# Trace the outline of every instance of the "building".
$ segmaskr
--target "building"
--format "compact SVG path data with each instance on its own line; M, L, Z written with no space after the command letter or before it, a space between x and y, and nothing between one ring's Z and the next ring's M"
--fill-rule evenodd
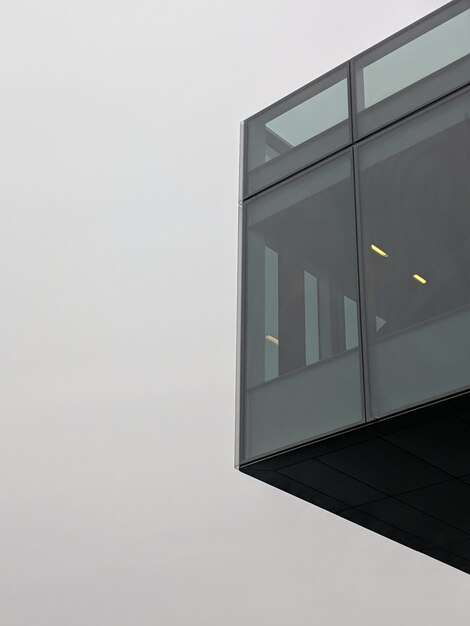
M456 0L246 120L242 125L240 223L238 404L236 465L243 472L414 549L470 573L470 0Z

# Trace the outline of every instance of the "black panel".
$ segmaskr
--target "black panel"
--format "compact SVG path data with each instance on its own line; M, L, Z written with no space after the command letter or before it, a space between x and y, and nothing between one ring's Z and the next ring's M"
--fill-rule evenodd
M398 496L399 499L447 523L470 534L470 485L460 481L454 480L452 481L432 486Z
M470 566L470 539L465 540L465 541L450 545L447 546L448 550L456 555L469 561Z
M390 495L436 483L447 479L447 475L431 465L382 440L378 439L353 446L337 452L320 457L321 461L365 483Z
M390 419L382 419L377 421L375 426L378 431L384 434L390 434L410 428L414 426L427 423L435 419L448 415L451 411L451 399L444 403L438 403L426 406L423 408L418 408L400 415L394 416Z
M315 505L334 513L338 512L347 508L346 504L296 481L289 479L276 472L262 471L253 470L248 472L251 476L278 488Z
M314 460L310 460L283 468L279 472L286 476L320 491L329 494L351 506L355 506L383 498L384 494L347 475L319 462Z
M387 436L387 440L455 476L461 476L470 473L470 425L453 416L450 416Z
M457 413L458 417L467 423L470 423L470 409L468 409L464 411L461 411Z
M392 498L391 498L361 506L361 510L398 528L421 538L433 545L461 541L466 539L466 534L412 507Z
M388 523L382 521L357 509L352 509L340 513L340 516L366 528L413 549L420 551L431 548L430 544L421 538L406 532Z

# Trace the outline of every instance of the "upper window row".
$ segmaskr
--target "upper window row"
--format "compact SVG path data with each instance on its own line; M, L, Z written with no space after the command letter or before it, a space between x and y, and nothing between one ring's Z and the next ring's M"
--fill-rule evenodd
M290 95L247 120L244 125L243 194L245 198L359 139L470 82L470 0L457 0L372 48L347 63Z

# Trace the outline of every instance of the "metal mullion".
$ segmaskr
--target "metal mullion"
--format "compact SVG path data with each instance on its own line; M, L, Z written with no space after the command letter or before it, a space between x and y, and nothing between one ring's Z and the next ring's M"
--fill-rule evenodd
M360 209L359 174L357 163L357 146L352 145L352 160L355 214L356 234L357 266L358 293L359 333L360 358L361 366L363 401L365 421L369 422L374 420L371 409L370 392L370 386L368 348L366 314L366 294L364 274L363 246L362 229L362 222Z

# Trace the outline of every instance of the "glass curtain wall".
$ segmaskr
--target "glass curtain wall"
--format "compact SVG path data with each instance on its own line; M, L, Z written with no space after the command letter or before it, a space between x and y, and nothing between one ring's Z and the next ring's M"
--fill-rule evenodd
M470 389L470 0L457 0L245 121L243 159L243 251L241 395L241 450L242 462L375 418L381 418ZM361 310L361 334L359 330L358 304ZM361 276L360 298L357 276Z
M267 187L277 181L348 145L351 140L351 134L349 108L348 63L333 71L273 105L246 121L246 153L244 173L245 186L245 197Z
M353 83L355 95L356 138L360 138L373 131L466 84L470 76L470 0L461 0L448 6L355 58L352 62Z
M373 416L380 417L464 389L470 384L470 89L449 99L358 146L359 192L363 247L364 283L371 406Z
M246 203L246 331L245 456L252 457L352 424L362 419L360 361L359 356L357 262L354 192L352 176L352 152L349 151Z

